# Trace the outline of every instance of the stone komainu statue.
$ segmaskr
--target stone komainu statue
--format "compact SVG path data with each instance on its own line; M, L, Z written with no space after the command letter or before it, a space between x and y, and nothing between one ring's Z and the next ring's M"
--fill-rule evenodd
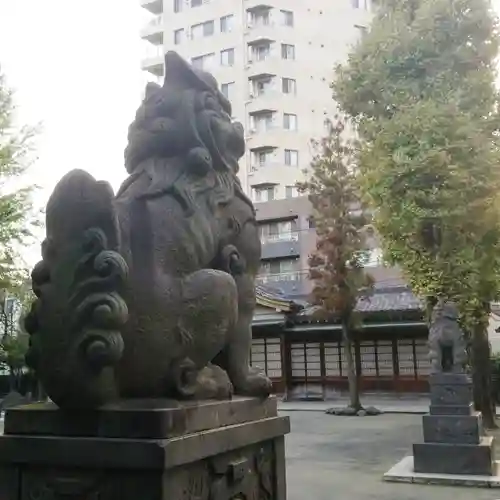
M237 175L239 158L244 154L243 128L231 121L231 107L210 74L195 70L174 52L167 53L165 85L148 84L145 97L130 127L124 161L129 175L115 197L110 186L79 170L70 172L58 183L46 207L46 238L42 245L42 260L32 272L33 288L37 298L26 321L31 343L26 362L36 371L50 398L62 408L95 408L119 398L228 398L232 393L266 397L272 388L266 375L249 366L252 315L255 303L254 281L260 262L260 244L253 205L242 191Z
M428 340L429 346L429 354L431 365L431 373L451 372L456 373L463 373L467 360L466 343L463 332L458 323L458 309L455 303L448 301L441 301L435 307L433 311Z

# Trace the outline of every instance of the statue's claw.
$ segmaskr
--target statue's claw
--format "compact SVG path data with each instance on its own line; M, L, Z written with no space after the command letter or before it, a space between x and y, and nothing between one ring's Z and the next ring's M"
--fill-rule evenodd
M272 382L263 371L254 367L250 367L247 376L237 383L235 385L235 390L236 394L241 395L266 398L272 393Z

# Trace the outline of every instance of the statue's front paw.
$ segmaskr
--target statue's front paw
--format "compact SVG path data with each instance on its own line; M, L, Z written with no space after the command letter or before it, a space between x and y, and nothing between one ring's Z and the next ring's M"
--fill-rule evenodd
M272 391L272 382L263 371L252 367L249 370L248 374L239 384L235 384L235 392L239 395L241 395L264 398L269 396Z

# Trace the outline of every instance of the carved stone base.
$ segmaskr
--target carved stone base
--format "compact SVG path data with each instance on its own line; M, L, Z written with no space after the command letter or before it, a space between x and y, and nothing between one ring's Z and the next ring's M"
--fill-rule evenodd
M180 499L213 500L230 500L236 498L256 498L264 500L286 500L284 449L284 435L289 432L289 420L285 417L278 417L275 398L264 401L249 398L238 398L232 401L202 402L181 404L170 401L146 401L128 402L104 408L97 412L64 413L51 405L32 405L7 411L4 435L0 437L0 499L5 500L85 499L90 500L136 500L141 497L150 500Z

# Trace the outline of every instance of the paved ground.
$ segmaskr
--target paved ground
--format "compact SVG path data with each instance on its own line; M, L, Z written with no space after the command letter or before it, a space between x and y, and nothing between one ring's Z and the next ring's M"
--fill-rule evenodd
M458 500L493 500L500 499L500 490L467 488L451 488L440 486L427 486L404 484L384 483L381 478L383 474L404 456L411 453L411 443L421 440L421 417L414 415L389 414L376 417L336 417L317 412L281 412L291 417L292 432L287 438L287 468L288 500L326 500L350 498L357 500Z
M373 406L379 409L385 413L408 414L414 414L418 415L428 413L430 404L428 396L423 394L419 395L415 394L400 395L388 394L363 394L361 398L362 404L366 407ZM343 395L334 400L326 401L278 401L280 411L295 412L293 411L308 412L323 412L330 408L338 408L348 406L348 399ZM500 415L500 407L497 405L497 414Z
M372 406L376 407L385 413L398 413L421 414L429 413L429 399L427 395L418 395L414 394L397 396L393 394L381 395L383 394L364 394L362 397L362 404L366 407ZM293 401L279 402L279 406L280 410L289 412L296 411L309 411L324 412L326 409L334 407L344 407L348 405L348 398L343 395L334 400L326 401Z

